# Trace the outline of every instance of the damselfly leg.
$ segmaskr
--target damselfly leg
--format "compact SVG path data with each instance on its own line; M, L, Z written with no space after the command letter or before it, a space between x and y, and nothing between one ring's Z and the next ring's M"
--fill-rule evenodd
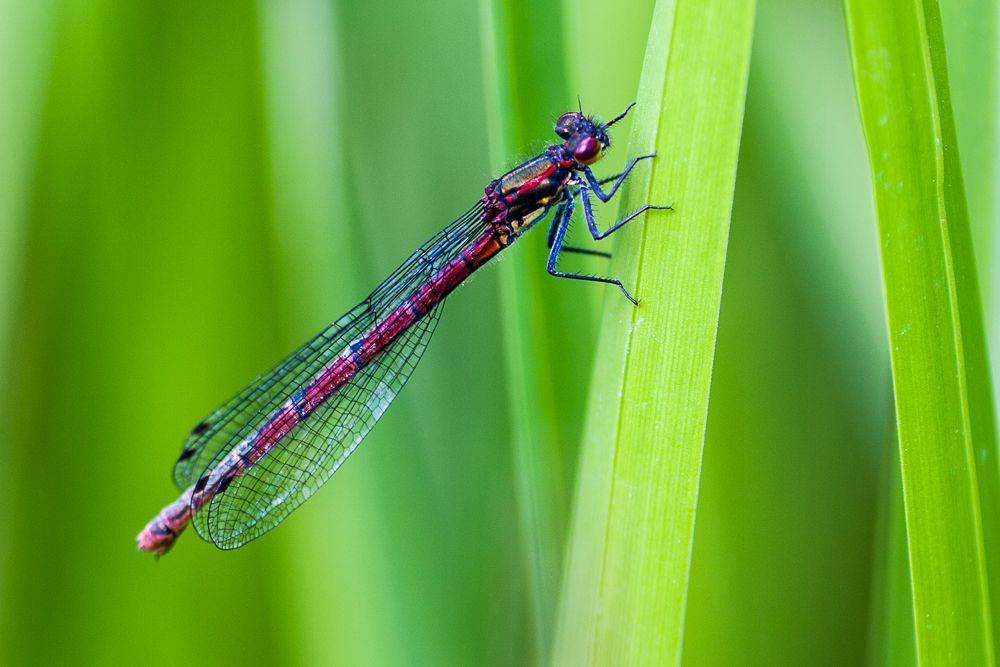
M581 248L573 246L564 245L562 249L565 252L582 254L602 257L610 259L613 255L608 251ZM553 244L559 218L559 211L557 210L550 223L547 235L547 248L551 249ZM622 172L599 180L598 183L602 185L613 182L623 176L627 172ZM579 188L573 192L575 197L579 193Z
M581 254L602 257L610 259L612 255L607 251L576 247L575 246L563 245L562 252ZM553 245L564 205L560 205L554 214L547 233L547 248L551 249Z
M654 153L633 158L622 172L616 176L598 180L587 166L583 170L587 183L576 181L577 190L573 191L567 189L549 228L548 240L549 254L546 270L552 275L558 277L617 285L629 301L635 305L639 302L630 295L618 279L557 271L558 256L563 251L575 253L610 257L610 253L562 245L568 230L574 208L574 200L578 195L583 203L584 215L588 228L594 240L601 240L609 236L629 222L648 210L672 210L671 206L647 204L627 215L603 232L598 229L589 195L591 191L603 202L607 203L615 194L631 171L640 160L652 158ZM601 185L614 181L607 193L602 190Z
M567 193L565 203L559 210L560 215L556 219L555 236L548 256L547 271L553 276L563 278L610 284L618 286L627 299L635 305L639 302L630 294L618 279L574 273L562 272L557 269L558 258L562 248L564 239L567 232L574 208L574 202L572 196Z
M629 222L643 213L649 210L672 210L672 206L655 205L647 204L630 213L603 232L599 230L596 224L589 195L589 189L585 186L581 186L580 191L581 200L583 202L584 214L588 227L594 240L601 240L609 236Z
M590 187L601 201L606 203L610 200L639 161L655 157L655 154L648 154L633 158L626 166L624 170L618 175L610 190L606 193L602 190L600 186L608 181L608 178L598 181L593 174L589 166L583 168L583 172Z

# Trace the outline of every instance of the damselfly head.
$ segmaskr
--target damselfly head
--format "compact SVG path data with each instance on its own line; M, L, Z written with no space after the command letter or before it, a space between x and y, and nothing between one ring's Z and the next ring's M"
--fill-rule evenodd
M585 116L579 112L568 112L559 117L555 126L555 133L565 140L565 145L572 153L574 160L582 166L587 166L599 160L603 152L610 144L610 139L605 131L605 126L593 119Z

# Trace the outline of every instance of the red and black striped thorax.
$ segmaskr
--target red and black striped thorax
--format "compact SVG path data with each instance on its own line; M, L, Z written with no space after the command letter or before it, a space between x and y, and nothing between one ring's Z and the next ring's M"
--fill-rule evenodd
M565 146L560 144L548 147L545 152L521 164L488 184L482 201L484 206L483 218L493 226L498 242L505 247L509 245L535 222L542 217L548 208L560 195L572 176L575 163L571 156L567 156Z

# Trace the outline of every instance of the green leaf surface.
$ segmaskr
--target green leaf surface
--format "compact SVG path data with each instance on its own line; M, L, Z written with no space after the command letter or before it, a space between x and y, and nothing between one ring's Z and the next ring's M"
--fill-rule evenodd
M570 359L586 358L578 352L589 349L593 333L586 307L570 316L550 277L545 272L545 246L534 234L506 253L500 270L500 292L503 311L504 351L511 425L510 443L514 464L518 519L521 531L522 557L529 587L531 624L536 657L544 656L549 645L560 576L568 511L571 465L582 403L579 382L566 381L573 373ZM485 69L493 86L489 92L487 113L494 129L490 149L497 176L531 152L533 148L555 136L549 134L553 119L566 109L567 102L562 37L562 6L558 3L541 3L528 0L486 0L483 6L486 25ZM545 67L538 66L537 56L544 51L548 56ZM575 326L566 328L567 317L575 318ZM547 221L538 224L543 235Z
M996 560L1000 544L996 435L980 302L948 84L943 35L936 1L893 0L877 3L847 0L846 5L858 99L869 152L880 237L897 418L918 659L929 664L991 664L994 660L995 620L990 610L998 608L997 585L991 595L988 578L1000 581Z
M556 664L664 664L679 659L699 474L749 60L754 2L658 1L652 18L629 155L656 152L659 157L634 172L621 209L629 212L647 202L675 204L676 212L649 214L623 233L611 271L634 288L642 303L635 309L618 295L608 295L599 342L600 355L594 374L555 653Z
M0 69L0 97L6 101L0 107L0 169L4 176L0 181L0 376L8 380L0 384L0 401L9 405L15 400L14 359L16 352L11 336L15 318L15 305L21 296L18 292L21 280L30 193L29 185L37 158L44 85L50 66L54 18L53 2L20 3L15 0L1 0L0 5L0 62L6 63ZM8 467L0 471L0 506L13 507L17 501L15 492L18 481ZM8 531L0 530L0 589L7 589L7 561L13 549ZM4 419L0 431L0 441L13 441L17 426ZM0 511L0 522L7 523L9 519Z
M868 651L869 664L906 667L917 663L913 609L907 548L907 538L898 448L894 446L886 450L888 464L884 466L883 494L880 500L879 533L875 548L876 563L872 586L872 612Z
M989 304L991 270L996 249L996 195L997 113L998 55L997 50L998 8L995 0L941 0L940 7L943 33L947 47L949 81L970 222L980 276L980 284ZM996 312L998 294L994 290L992 308L985 307L987 312Z
M562 570L569 505L595 335L598 307L609 287L553 278L544 271L547 252L544 241L547 221L506 254L501 265L505 352L512 431L511 437L524 561L532 597L531 616L536 653L543 657L551 652L552 626ZM609 117L634 99L652 1L637 2L618 9L602 21L602 42L571 38L592 29L592 19L605 5L592 1L547 3L512 1L484 3L486 76L490 83L487 113L493 120L491 149L496 175L556 138L551 132L553 119L580 103L585 112ZM616 128L621 142L600 165L599 174L615 173L625 166L628 119ZM607 260L564 255L560 268L607 275ZM594 243L580 230L573 242L581 246Z

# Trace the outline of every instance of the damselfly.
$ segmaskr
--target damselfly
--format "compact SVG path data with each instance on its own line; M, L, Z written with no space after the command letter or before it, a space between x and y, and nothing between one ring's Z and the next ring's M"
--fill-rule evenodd
M223 549L237 548L269 531L312 495L342 464L374 426L414 370L436 326L444 298L475 271L553 211L548 237L547 271L554 276L616 285L633 304L637 303L619 280L559 271L557 263L562 251L604 255L608 253L569 246L564 243L577 199L582 203L584 218L594 240L602 240L645 211L671 207L645 205L601 232L594 219L590 194L607 203L637 163L654 155L634 157L619 175L599 181L589 169L611 144L607 131L634 107L634 102L606 124L577 112L564 113L555 123L555 133L563 140L489 183L481 200L424 244L364 300L196 425L188 436L174 468L174 480L183 494L151 520L137 537L139 550L165 554L188 523L193 523L200 536Z

